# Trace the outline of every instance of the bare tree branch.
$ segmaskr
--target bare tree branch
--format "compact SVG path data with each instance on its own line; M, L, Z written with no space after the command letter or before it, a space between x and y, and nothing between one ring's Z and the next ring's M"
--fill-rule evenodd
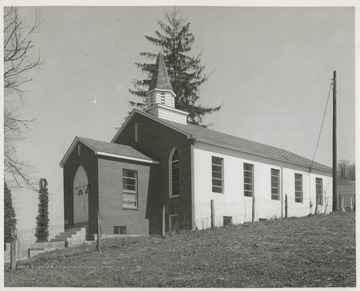
M36 57L33 53L34 47L32 39L33 34L36 33L42 21L40 16L36 10L34 23L29 27L26 26L23 20L19 15L16 7L4 7L4 91L5 95L4 106L4 167L5 177L9 183L13 183L17 187L22 188L26 187L37 191L32 182L30 177L31 175L30 166L17 156L17 144L22 140L23 136L30 128L30 123L34 120L25 119L20 117L19 106L23 101L23 96L28 91L23 88L24 84L30 82L33 78L30 73L42 64L42 60L39 53ZM13 93L20 98L16 100Z

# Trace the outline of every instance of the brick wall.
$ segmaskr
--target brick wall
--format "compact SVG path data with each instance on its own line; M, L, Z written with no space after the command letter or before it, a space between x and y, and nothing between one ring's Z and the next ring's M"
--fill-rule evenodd
M96 233L97 229L97 216L96 216L98 205L98 167L97 158L92 150L82 143L80 142L77 144L81 144L81 156L78 156L77 151L77 146L76 146L64 165L63 169L64 177L64 219L68 221L68 225L70 226L74 225L73 189L73 181L77 170L80 165L85 169L87 175L90 188L89 191L89 231L87 235L87 239L92 239L92 235Z
M179 223L182 228L192 229L191 195L192 191L191 180L191 141L185 136L159 123L139 114L135 114L129 122L115 142L117 143L129 145L158 161L159 161L158 170L158 179L154 189L150 189L149 194L149 204L153 210L152 213L157 213L150 217L150 233L160 233L161 229L162 214L162 206L166 204L166 231L168 231L169 217L170 214L178 214L181 221ZM180 196L175 198L169 198L168 158L171 150L175 145L178 150L180 158ZM138 123L139 142L135 142L135 124Z
M101 220L102 230L102 234L114 234L114 226L126 226L127 234L132 234L140 235L149 234L149 213L148 196L149 190L156 179L155 174L156 170L156 166L138 162L131 162L124 160L118 160L102 157L99 160L99 200ZM137 209L127 209L123 207L123 189L122 172L125 169L137 171L137 187L138 205Z

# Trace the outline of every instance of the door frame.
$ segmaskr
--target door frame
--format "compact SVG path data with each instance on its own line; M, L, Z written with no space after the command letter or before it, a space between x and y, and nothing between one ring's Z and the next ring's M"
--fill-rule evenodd
M73 225L78 224L88 224L89 222L89 187L89 181L87 173L84 167L80 164L77 169L74 176L72 185L73 191L73 197L72 201L73 205ZM83 188L85 193L82 195L87 195L86 204L87 207L86 220L82 221L75 221L75 211L78 209L75 203L75 198L77 194L77 190L81 189L82 188ZM86 179L86 183L80 183L76 187L75 182L75 180L80 169L81 168L82 168L85 174Z

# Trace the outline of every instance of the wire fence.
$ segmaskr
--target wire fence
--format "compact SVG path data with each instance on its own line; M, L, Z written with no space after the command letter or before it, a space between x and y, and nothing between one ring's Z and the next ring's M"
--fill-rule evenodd
M205 229L213 227L220 227L229 224L240 224L253 221L270 220L291 217L298 217L317 214L328 214L333 211L332 206L332 196L329 194L323 196L322 201L314 201L310 199L305 199L300 202L295 202L294 196L282 202L279 200L270 200L266 201L249 197L235 201L225 201L221 199L208 200L207 202L194 204L194 209L190 206L184 206L182 207L167 205L162 209L147 213L150 220L150 229L155 233L160 233L164 228L166 233L183 229ZM355 195L341 196L337 197L339 201L338 206L340 211L355 211Z
M17 239L15 240L16 246L16 260L20 260L28 258L28 251L36 241L37 239L35 235L36 233L36 226L31 228L27 228L17 229L15 234ZM59 234L64 231L64 224L60 225L50 225L48 229L49 232L48 241L55 238L55 236ZM5 243L5 262L10 256L10 243Z

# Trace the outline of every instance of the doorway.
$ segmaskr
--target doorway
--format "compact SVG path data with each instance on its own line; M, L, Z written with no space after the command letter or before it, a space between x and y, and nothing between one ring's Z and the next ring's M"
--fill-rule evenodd
M73 190L74 215L74 223L88 223L88 198L89 194L88 181L87 175L85 169L80 165L74 177Z

